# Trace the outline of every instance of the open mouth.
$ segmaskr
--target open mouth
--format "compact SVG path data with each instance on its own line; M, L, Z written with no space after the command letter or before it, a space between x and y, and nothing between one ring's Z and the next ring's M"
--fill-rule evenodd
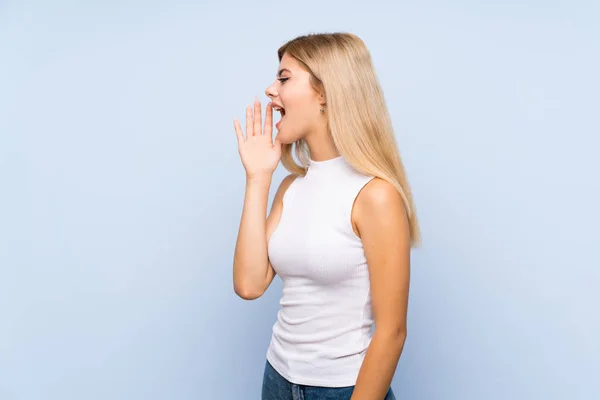
M281 122L282 122L283 118L285 115L285 109L281 107L274 107L273 109L278 112L280 113L281 117L279 121L277 122L276 126L278 129Z

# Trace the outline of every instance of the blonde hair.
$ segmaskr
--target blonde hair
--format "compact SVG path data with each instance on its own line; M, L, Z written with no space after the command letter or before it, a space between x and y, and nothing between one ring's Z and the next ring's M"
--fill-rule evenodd
M295 59L310 75L310 82L314 89L324 94L326 99L328 127L336 148L353 167L362 173L380 178L392 184L401 194L407 214L409 225L411 246L415 247L421 244L420 232L414 203L405 170L400 156L386 104L367 47L359 37L350 33L330 33L318 34L314 33L297 37L289 41L278 49L279 62L285 53ZM289 172L304 176L308 168L310 153L306 141L301 139L293 143L282 145L282 164ZM292 149L295 144L295 153L302 165L295 163Z

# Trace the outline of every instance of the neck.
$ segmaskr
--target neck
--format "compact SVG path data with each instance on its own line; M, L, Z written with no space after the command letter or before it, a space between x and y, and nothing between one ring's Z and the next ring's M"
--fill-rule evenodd
M307 144L310 152L311 160L316 162L325 161L336 158L340 156L340 152L337 150L332 137L325 132L319 135L310 135L305 138Z

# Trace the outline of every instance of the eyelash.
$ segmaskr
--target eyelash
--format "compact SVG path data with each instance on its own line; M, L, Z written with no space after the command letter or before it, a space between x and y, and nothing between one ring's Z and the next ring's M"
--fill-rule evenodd
M283 85L283 83L289 79L290 78L280 78L278 79Z

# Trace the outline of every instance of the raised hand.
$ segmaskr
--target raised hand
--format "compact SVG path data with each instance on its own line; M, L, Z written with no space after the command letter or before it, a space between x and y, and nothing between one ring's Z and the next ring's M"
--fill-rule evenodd
M238 142L238 149L242 163L246 171L247 178L253 178L265 176L271 177L279 162L281 157L281 144L277 139L273 142L272 134L273 130L273 112L272 103L267 103L266 110L264 133L262 127L261 103L257 98L254 102L254 113L251 106L246 107L246 137L245 137L238 118L234 118L234 126Z

